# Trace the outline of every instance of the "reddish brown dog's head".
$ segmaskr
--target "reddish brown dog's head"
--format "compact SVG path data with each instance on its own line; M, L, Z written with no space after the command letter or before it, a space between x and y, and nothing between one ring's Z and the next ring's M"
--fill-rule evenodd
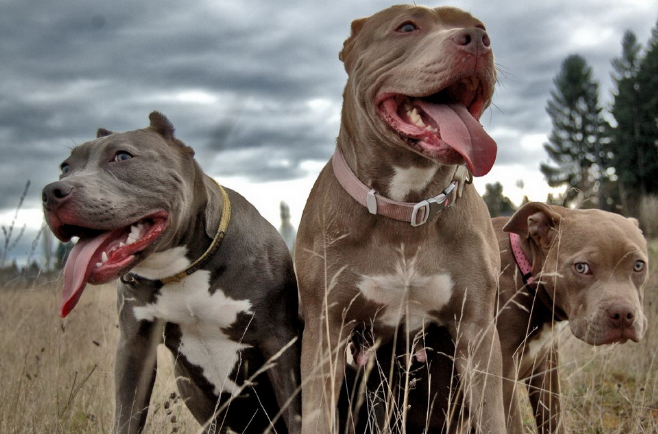
M460 164L464 161L475 176L481 176L489 172L496 158L496 145L479 124L479 118L486 107L490 104L496 79L493 53L484 24L469 14L456 8L442 7L432 9L415 6L398 5L388 8L368 18L356 20L352 23L352 34L345 42L340 57L349 76L344 96L343 120L353 128L348 134L356 134L361 142L400 146L442 164Z
M194 178L193 151L175 138L173 126L162 114L153 111L150 116L151 123L148 128L122 133L113 133L99 128L97 139L75 147L68 158L61 164L62 173L59 181L47 185L43 190L43 206L46 220L53 233L62 241L68 241L73 237L80 237L65 264L61 315L66 316L78 301L87 283L100 284L115 279L128 271L157 248L156 241L161 241L166 246L174 238L188 209L193 206L193 186L186 180Z
M648 258L646 242L634 219L629 219L616 214L598 210L572 210L561 207L531 202L519 209L505 226L503 231L516 233L527 240L532 251L533 275L545 289L557 307L566 313L573 334L578 338L592 345L623 343L628 340L639 341L648 327L642 307L643 292L648 273Z

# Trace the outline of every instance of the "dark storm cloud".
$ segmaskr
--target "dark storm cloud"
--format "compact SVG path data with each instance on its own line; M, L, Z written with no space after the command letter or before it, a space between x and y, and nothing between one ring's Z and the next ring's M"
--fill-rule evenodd
M0 159L0 210L12 210L27 179L33 181L25 207L39 208L41 187L57 178L59 164L73 146L93 138L98 126L119 132L147 126L149 112L156 109L166 114L176 127L178 137L194 148L204 169L215 176L241 175L255 181L291 179L307 175L302 163L309 160L326 161L336 142L341 95L346 75L337 55L349 33L351 20L374 13L393 2L383 0L318 2L248 0L194 1L124 1L107 2L80 0L3 0L0 8L0 147L5 158ZM564 57L579 52L590 62L607 98L610 92L610 59L619 55L621 36L626 29L634 29L643 43L657 18L658 0L634 2L632 7L615 0L563 1L524 3L505 1L484 3L467 0L451 3L471 12L484 21L491 37L500 73L493 106L482 116L482 123L500 143L498 164L521 164L536 168L543 149L521 151L523 134L542 135L551 130L544 108L555 76Z

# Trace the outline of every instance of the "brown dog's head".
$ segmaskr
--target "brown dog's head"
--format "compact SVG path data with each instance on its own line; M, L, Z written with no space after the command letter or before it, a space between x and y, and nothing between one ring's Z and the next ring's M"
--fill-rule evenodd
M66 316L78 301L87 283L102 284L123 275L161 245L167 246L179 235L177 227L197 204L193 203L194 182L202 182L195 173L194 151L174 137L174 128L167 118L155 111L150 116L150 127L123 133L115 133L99 128L96 139L75 147L68 158L62 163L60 179L44 187L42 195L44 212L48 225L59 240L68 241L73 237L79 238L67 260L64 271L63 296L60 314Z
M343 120L352 126L350 134L366 134L358 140L402 147L442 164L460 164L465 162L474 176L482 176L490 170L496 158L496 145L479 124L479 118L491 101L496 78L493 54L485 27L481 22L468 13L452 7L427 8L416 6L399 5L388 8L370 17L356 20L352 23L350 36L345 42L339 57L343 61L349 77L344 96Z
M642 308L643 292L648 273L648 258L646 242L635 220L612 213L599 210L575 210L532 202L519 209L504 227L503 231L516 233L526 240L532 253L533 274L552 302L567 315L572 333L578 338L592 345L641 340L647 327L647 321Z

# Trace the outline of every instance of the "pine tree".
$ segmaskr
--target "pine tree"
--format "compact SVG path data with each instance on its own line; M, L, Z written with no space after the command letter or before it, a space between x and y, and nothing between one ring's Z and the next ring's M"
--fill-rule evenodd
M612 77L617 89L614 98L611 113L614 117L617 125L610 132L611 146L614 156L612 161L621 191L621 197L626 211L632 215L637 215L638 201L644 189L641 185L639 174L645 171L641 167L645 165L642 148L640 144L640 100L639 85L637 79L641 58L640 56L641 46L637 41L636 35L631 31L627 31L624 35L622 41L622 55L612 61L613 70Z
M499 182L492 184L485 184L485 192L482 197L489 211L491 217L508 216L512 215L514 213L515 209L514 205L509 198L503 195L503 185Z
M646 53L639 66L637 77L637 84L640 104L639 117L639 150L641 157L638 168L640 194L658 194L658 22L652 31L652 35L647 45Z
M599 206L605 205L602 195L604 183L609 182L609 175L606 170L609 162L609 140L606 133L606 124L601 115L601 108L598 102L598 84L593 78L591 69L583 57L576 55L570 55L563 61L560 71L554 80L555 90L551 91L551 96L546 109L552 120L553 129L544 147L553 164L541 164L540 169L550 186L555 187L566 185L571 188L565 194L565 204L575 203L582 205L591 198Z

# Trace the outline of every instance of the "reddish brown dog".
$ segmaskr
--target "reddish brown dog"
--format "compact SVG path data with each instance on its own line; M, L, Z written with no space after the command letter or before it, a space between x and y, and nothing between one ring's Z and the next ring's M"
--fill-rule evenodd
M600 210L575 210L538 203L527 203L510 218L493 219L501 250L500 305L498 328L501 339L505 379L504 386L505 405L509 412L509 433L524 433L516 393L517 380L524 380L528 386L530 399L540 433L566 432L561 424L558 375L558 345L551 332L568 324L575 337L591 345L623 343L628 340L639 341L648 326L642 308L643 288L647 278L647 246L636 220Z
M336 432L335 405L344 375L346 342L355 326L372 328L376 342L389 341L399 328L407 333L408 340L428 322L444 325L457 345L457 371L467 393L465 398L477 433L505 433L499 339L494 323L495 301L500 262L495 235L485 204L469 182L470 174L480 176L488 173L496 157L496 145L479 124L479 116L490 103L496 79L493 55L484 25L470 14L455 8L443 7L434 9L412 6L394 6L365 19L355 20L340 56L348 75L336 152L315 183L303 214L296 245L296 268L305 323L302 356L302 433Z

